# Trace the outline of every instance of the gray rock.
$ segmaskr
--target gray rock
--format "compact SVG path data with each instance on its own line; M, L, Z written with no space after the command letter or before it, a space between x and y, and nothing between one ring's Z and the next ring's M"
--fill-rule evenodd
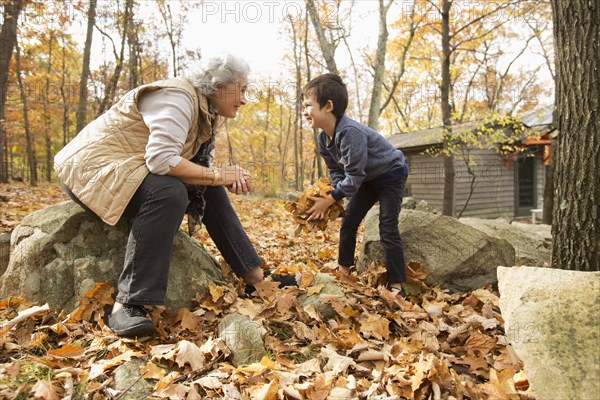
M66 201L40 210L27 216L13 232L11 239L12 250L8 267L0 279L0 298L19 296L35 302L46 303L57 309L73 310L78 304L77 297L82 296L98 282L111 282L115 288L118 277L122 270L125 246L129 230L129 221L123 221L113 228L94 215L85 211L74 202ZM168 307L176 308L189 307L196 293L221 280L222 276L218 262L212 257L193 239L179 231L174 242L167 293L165 300Z
M402 209L409 209L413 210L416 208L417 204L416 200L414 198L410 197L404 197L402 203Z
M261 328L257 323L240 314L235 313L227 316L218 324L218 335L226 344L232 353L232 364L237 367L243 365L258 362L266 355Z
M331 305L327 302L327 298L333 296L345 297L344 293L339 286L335 282L335 278L329 274L318 273L315 276L314 282L310 285L313 286L324 285L319 293L308 296L304 293L297 298L302 307L309 305L312 305L324 320L328 320L335 317L337 314Z
M427 202L424 200L420 200L422 201L419 201L415 208L418 211L428 212L432 213L437 214L437 210L434 208L429 206Z
M513 247L515 251L515 265L523 265L543 267L545 264L550 265L551 261L551 241L546 239L546 235L542 234L540 229L529 229L531 225L519 223L515 223L509 224L502 220L497 220L474 218L460 218L459 222L468 225L496 238L507 240Z
M500 307L506 333L513 348L522 361L536 399L600 399L600 272L567 271L549 268L525 267L500 268L498 274L500 297Z
M511 221L511 225L520 230L533 234L537 235L543 238L544 240L549 241L552 239L551 230L551 225L543 224L534 224L536 225L515 221Z
M112 374L113 380L112 388L119 392L120 398L127 399L144 399L150 396L153 392L153 384L141 377L141 368L147 364L148 360L139 358L132 358L131 360L127 361L116 368Z
M507 240L494 238L478 230L459 222L455 218L418 211L402 210L400 216L399 227L404 247L406 261L417 260L430 272L425 282L429 285L438 285L455 290L464 291L474 290L484 285L496 282L496 267L514 265L515 255L514 249ZM367 265L372 261L384 262L384 254L379 235L379 206L371 209L366 218L363 240L363 246L359 259L359 265Z
M0 276L5 272L8 266L10 253L10 240L11 234L7 232L3 233L0 233Z

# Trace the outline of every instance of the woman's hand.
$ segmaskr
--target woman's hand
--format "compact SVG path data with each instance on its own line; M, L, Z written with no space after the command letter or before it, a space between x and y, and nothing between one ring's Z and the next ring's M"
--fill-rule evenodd
M251 176L248 170L243 168L238 165L231 165L233 166L228 166L221 169L221 184L227 187L230 192L237 194L243 194L251 192L253 189L251 180Z
M229 186L236 182L242 181L250 178L250 174L248 170L245 169L238 165L232 165L221 168L220 173L220 179L217 183L224 186Z
M318 220L319 219L324 219L327 209L337 201L330 196L332 195L328 195L325 197L318 197L308 196L309 199L314 201L314 205L307 211L310 215L307 221L310 221L314 219Z
M250 178L247 180L243 180L237 181L228 186L226 186L228 190L232 193L239 194L237 195L248 193L253 191L252 183Z

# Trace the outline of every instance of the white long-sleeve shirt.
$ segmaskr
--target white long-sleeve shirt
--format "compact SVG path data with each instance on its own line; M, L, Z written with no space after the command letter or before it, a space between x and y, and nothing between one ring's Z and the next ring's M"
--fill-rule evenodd
M164 175L170 172L170 167L176 166L181 160L182 150L193 119L193 100L189 94L183 90L172 88L162 88L158 90L142 93L138 101L138 108L146 125L148 126L150 133L145 155L146 165L152 174Z

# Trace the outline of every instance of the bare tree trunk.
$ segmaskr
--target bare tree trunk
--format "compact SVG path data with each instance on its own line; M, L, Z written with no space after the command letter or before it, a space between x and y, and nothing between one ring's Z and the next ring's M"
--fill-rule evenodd
M328 71L332 73L339 74L335 60L335 46L327 38L325 34L325 30L322 25L315 5L314 0L305 0L307 9L316 32L317 38L325 60Z
M63 146L65 146L69 139L68 131L70 126L69 111L69 103L70 99L65 88L66 82L66 72L67 68L66 61L66 43L64 33L61 33L62 43L62 50L61 83L60 90L63 103L63 122L62 126L63 134Z
M387 27L387 14L392 3L391 0L384 4L384 0L379 0L379 31L374 70L374 74L373 85L369 110L368 122L368 126L375 130L378 130L378 121L380 113L381 98L385 68L385 61L387 49L388 32Z
M139 84L139 67L140 55L139 51L140 47L138 33L139 29L139 25L132 21L129 25L128 33L127 34L128 38L129 50L129 89L135 89Z
M79 91L79 98L78 107L76 113L76 133L82 130L86 124L87 112L87 102L88 92L87 85L90 73L90 65L91 49L93 33L93 29L95 24L97 0L90 0L89 3L86 39L84 47L84 51L82 69Z
M309 18L308 7L305 14L304 35L304 53L307 73L306 77L308 83L312 78L309 51L308 39L309 31L308 27L309 23ZM314 155L316 162L317 173L318 177L324 176L322 162L318 149L318 130L313 129Z
M37 182L36 164L35 151L33 143L33 140L30 128L28 114L28 104L25 90L21 75L20 51L18 41L16 44L16 69L17 79L20 90L23 107L23 115L27 154L29 167L29 180L31 186L36 186Z
M555 199L552 229L554 236L552 252L552 267L571 270L600 271L600 205L600 183L598 179L600 164L600 63L598 57L598 39L600 35L600 9L595 2L584 0L559 1L552 0L554 15L554 31L556 55L556 74L557 80L556 101L558 112L558 155L555 166Z
M22 0L12 0L14 1L4 2L4 11L2 28L0 34L0 134L0 182L8 182L8 166L4 157L7 146L3 124L5 116L5 107L8 89L8 77L10 60L16 43L18 19L23 5Z
M228 120L225 120L224 125L224 127L226 134L228 146L228 151L229 165L232 165L237 164L234 157L233 152L233 147L231 143L227 121Z
M50 83L50 76L52 72L52 54L54 38L54 31L49 36L48 61L45 90L44 113L44 130L46 161L46 179L49 183L51 180L51 174L53 166L53 159L51 149L52 142L51 139L51 119L49 111Z
M179 69L177 64L178 56L178 47L179 41L181 34L181 29L176 28L173 19L173 14L168 0L162 0L157 2L158 9L165 25L166 34L169 40L171 48L173 74L174 78L178 76Z
M449 0L442 0L441 18L442 24L442 71L441 94L441 106L444 131L444 148L448 147L449 141L452 136L452 111L450 103L450 88L451 84L450 65L451 50L450 49L450 10L453 3ZM449 151L444 156L444 185L442 215L454 216L454 184L455 174L453 157Z
M108 86L105 91L105 95L98 111L98 115L100 115L109 108L113 101L117 88L123 66L124 56L127 39L127 33L129 29L129 25L132 21L133 17L133 10L134 0L126 0L122 34L121 37L122 39L120 51L119 55L116 61L115 69Z

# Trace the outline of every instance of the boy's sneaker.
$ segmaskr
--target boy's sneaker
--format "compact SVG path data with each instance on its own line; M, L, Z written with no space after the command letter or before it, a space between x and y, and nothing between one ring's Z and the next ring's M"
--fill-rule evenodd
M389 290L396 295L402 297L403 299L407 299L407 295L403 288L391 287L390 286Z
M154 332L154 326L151 320L146 315L144 306L124 304L122 309L110 315L108 321L109 328L118 336L133 337L137 337L148 336Z

